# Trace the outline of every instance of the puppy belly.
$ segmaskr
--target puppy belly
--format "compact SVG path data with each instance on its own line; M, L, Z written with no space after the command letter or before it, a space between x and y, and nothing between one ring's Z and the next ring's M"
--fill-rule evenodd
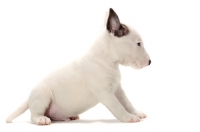
M52 119L52 120L59 121L69 121L70 119L70 117L74 117L77 116L82 113L91 108L97 104L100 103L95 99L90 99L90 101L77 102L66 104L61 104L57 102L57 103L54 102L50 103L49 108L48 107L45 113L45 117L46 116ZM72 104L76 104L77 105L72 105Z
M52 103L48 106L50 107L46 110L45 115L46 116L50 118L55 121L67 121L71 119L69 119L70 115L69 117L66 113L65 114L63 110L62 112L62 110L59 106L54 103Z

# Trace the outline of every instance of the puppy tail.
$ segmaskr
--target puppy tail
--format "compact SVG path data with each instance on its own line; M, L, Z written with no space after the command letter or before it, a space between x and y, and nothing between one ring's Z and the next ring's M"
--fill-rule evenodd
M7 117L6 121L7 123L11 123L13 119L14 119L23 113L28 109L28 101L25 101L18 109L9 116Z

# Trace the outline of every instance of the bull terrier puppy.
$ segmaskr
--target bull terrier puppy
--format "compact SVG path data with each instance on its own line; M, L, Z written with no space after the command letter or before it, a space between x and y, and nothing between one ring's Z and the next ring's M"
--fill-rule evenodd
M145 114L135 109L130 102L125 94L120 83L121 76L120 78L119 64L132 67L138 69L148 66L151 62L150 58L144 47L144 45L141 37L135 29L127 25L120 23L118 16L112 8L110 8L106 18L106 25L105 27L87 54L80 59L54 72L48 76L32 89L28 99L13 113L6 119L6 122L12 122L12 120L30 108L32 123L39 125L47 125L51 124L51 120L64 121L78 119L80 114L93 107L100 102L109 109L112 114L119 120L123 122L137 122L146 117Z

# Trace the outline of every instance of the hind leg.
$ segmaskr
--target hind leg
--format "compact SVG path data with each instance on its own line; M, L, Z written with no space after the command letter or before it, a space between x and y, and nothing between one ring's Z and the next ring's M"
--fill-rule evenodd
M49 118L45 116L44 115L44 114L49 106L49 105L51 101L51 95L49 89L44 87L40 87L42 88L37 88L33 90L29 98L29 107L31 114L31 119L32 123L39 125L49 125L51 122L50 118Z
M31 115L31 119L32 123L39 125L49 125L51 122L50 118L49 118L45 116L44 115L45 112L49 105L50 101L43 99L39 99L39 97L37 101L32 101L34 102L30 105L29 109L30 107Z

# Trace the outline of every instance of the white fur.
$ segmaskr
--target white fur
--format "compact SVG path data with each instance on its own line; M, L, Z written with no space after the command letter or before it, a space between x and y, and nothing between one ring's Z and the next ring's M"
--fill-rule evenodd
M24 103L18 110L8 117L6 121L10 122L29 108L31 112L31 119L33 123L41 125L47 125L51 123L50 118L54 120L68 120L72 117L76 117L80 114L96 105L96 104L100 102L108 108L117 119L124 122L137 122L141 119L146 117L146 115L138 111L133 107L122 89L120 82L121 78L119 68L119 64L133 67L138 69L144 67L148 65L150 59L144 48L142 40L139 34L135 30L128 26L130 32L126 36L120 37L116 37L112 35L114 34L108 32L106 27L102 32L86 55L80 59L75 61L69 65L58 70L51 74L38 84L32 91L27 102ZM140 41L141 46L136 45Z

